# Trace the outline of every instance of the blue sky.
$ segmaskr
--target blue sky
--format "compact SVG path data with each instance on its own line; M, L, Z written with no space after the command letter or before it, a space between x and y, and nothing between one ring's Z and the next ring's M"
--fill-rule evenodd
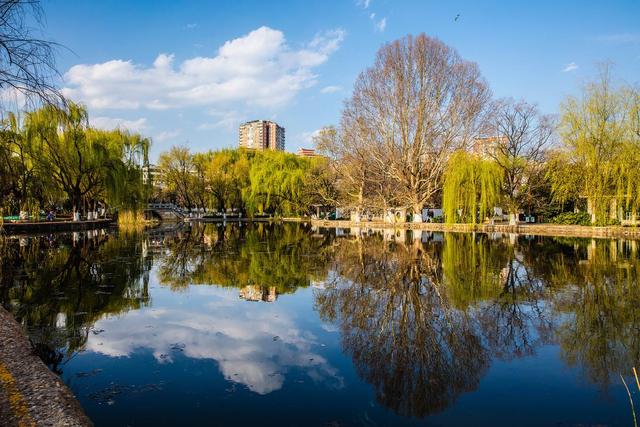
M625 82L640 84L640 0L614 1L404 1L396 0L179 2L175 1L72 1L44 0L47 36L67 47L59 52L58 66L65 75L64 89L73 99L87 104L93 125L104 127L124 126L153 138L152 158L172 145L186 145L195 151L237 146L237 126L241 121L259 118L273 119L286 128L286 147L289 152L310 144L311 134L322 126L338 123L344 98L348 97L358 73L372 64L378 48L386 42L411 34L427 33L456 48L465 59L477 62L495 97L523 98L538 104L543 112L555 113L565 95L577 94L583 82L595 76L598 62L612 61L616 77Z

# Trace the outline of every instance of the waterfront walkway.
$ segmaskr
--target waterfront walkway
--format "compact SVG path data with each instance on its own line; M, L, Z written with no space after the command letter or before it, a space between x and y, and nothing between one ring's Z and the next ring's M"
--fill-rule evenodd
M98 219L100 220L78 221L55 221L49 222L45 221L37 222L5 222L0 228L1 232L8 234L22 234L41 233L90 230L100 228L104 228L113 223L113 219Z
M0 307L0 425L9 427L62 426L92 426L92 424L71 392L58 376L49 370L47 366L33 352L31 345L24 334L21 327L6 310Z
M500 224L454 224L432 223L389 223L370 221L362 221L358 222L347 220L309 220L312 225L329 228L337 227L342 228L385 229L389 228L447 232L473 232L496 233L510 233L530 235L599 238L617 238L640 239L640 227L608 226L604 227L550 224L546 223L536 224L520 224L516 225ZM285 221L300 221L296 219L285 219Z

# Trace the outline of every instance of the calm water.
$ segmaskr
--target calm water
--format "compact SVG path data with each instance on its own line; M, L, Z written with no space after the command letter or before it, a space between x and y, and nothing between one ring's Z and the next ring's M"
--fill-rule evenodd
M640 244L630 241L399 232L361 233L356 230L319 230L296 224L280 226L262 224L251 226L186 226L136 234L99 231L0 241L0 301L24 325L44 361L67 382L96 426L220 426L585 425L633 425L629 398L618 374L623 373L638 403L640 395L630 374L633 366L640 367Z

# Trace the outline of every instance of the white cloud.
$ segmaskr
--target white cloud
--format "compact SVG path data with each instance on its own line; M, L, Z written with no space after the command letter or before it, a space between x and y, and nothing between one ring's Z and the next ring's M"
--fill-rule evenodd
M385 31L386 25L386 17L384 17L376 22L376 14L374 13L370 13L369 15L369 19L373 22L375 30L381 32Z
M566 73L566 72L570 72L578 69L579 68L577 64L575 62L571 62L564 67L562 71Z
M151 66L137 64L129 60L116 59L96 64L84 64L73 66L65 75L66 87L62 90L66 96L96 109L164 109L194 106L213 106L222 108L231 103L240 103L265 107L276 107L286 104L301 90L317 84L313 69L327 61L331 54L338 49L345 36L344 30L338 29L318 34L312 41L297 50L289 47L282 32L266 27L261 27L242 37L225 42L214 57L193 57L176 65L173 54L160 54Z
M325 87L320 90L321 93L326 94L338 92L342 90L342 87L340 86L334 85L330 85Z
M90 123L93 127L106 130L119 129L127 130L140 133L144 130L148 129L147 118L141 118L134 120L129 120L104 116L99 116L97 117L90 117Z
M190 23L186 24L185 28L188 29L194 29L198 28L198 24L196 23Z
M356 3L358 6L363 8L366 9L369 7L371 0L356 0Z
M153 136L153 139L158 142L162 142L170 140L175 138L180 135L180 131L178 130L173 130L171 131L163 131Z

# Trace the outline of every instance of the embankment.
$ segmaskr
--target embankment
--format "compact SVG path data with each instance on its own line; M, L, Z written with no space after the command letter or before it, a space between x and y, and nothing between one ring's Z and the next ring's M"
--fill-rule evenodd
M49 426L68 426L76 427L93 426L72 393L56 374L50 371L40 358L34 354L32 348L21 327L7 311L0 306L0 425L9 427L18 426L22 427Z
M431 223L388 223L363 221L359 222L338 220L334 221L326 220L308 220L313 225L324 227L354 228L355 227L377 229L387 228L450 232L474 232L497 233L511 233L531 235L600 238L617 238L640 239L640 228L634 227L611 226L603 227L548 224L526 224L514 225L498 224L494 225L488 224L453 224Z

